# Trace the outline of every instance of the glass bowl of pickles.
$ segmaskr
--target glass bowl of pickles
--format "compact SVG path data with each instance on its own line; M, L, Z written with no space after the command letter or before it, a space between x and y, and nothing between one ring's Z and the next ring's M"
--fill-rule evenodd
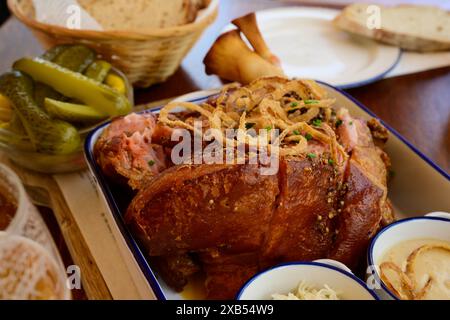
M124 74L113 67L106 61L98 59L96 53L91 49L82 45L61 45L51 49L41 56L33 58L24 57L15 62L11 71L0 76L0 151L4 152L12 161L28 169L40 172L53 174L77 171L86 167L83 151L84 140L92 129L112 118L128 114L133 108L133 90Z

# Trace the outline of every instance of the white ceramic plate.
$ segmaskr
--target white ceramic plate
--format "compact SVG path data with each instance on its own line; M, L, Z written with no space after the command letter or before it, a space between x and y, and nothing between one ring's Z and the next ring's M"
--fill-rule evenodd
M268 45L274 54L278 56L282 63L282 67L288 77L309 78L326 82L340 88L349 88L364 85L382 78L398 63L401 55L401 49L391 46L383 45L369 39L351 35L339 30L332 25L332 21L339 11L331 9L309 7L287 7L260 11L256 13L259 27ZM236 28L230 24L224 29L226 31Z

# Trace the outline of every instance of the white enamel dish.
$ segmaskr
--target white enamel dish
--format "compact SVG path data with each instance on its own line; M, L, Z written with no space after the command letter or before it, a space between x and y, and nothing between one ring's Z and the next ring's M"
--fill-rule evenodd
M386 45L358 36L351 35L334 27L332 21L340 11L331 9L297 6L271 9L260 11L256 13L258 24L264 38L272 52L280 58L283 69L288 77L309 78L319 80L340 88L348 88L361 86L379 80L396 66L401 56L401 50L396 47ZM229 25L223 31L228 31L236 27Z
M401 219L420 216L430 212L441 211L450 212L450 175L441 169L409 143L394 130L385 124L391 134L390 138L386 146L386 150L392 161L392 168L395 172L395 176L389 187L389 197L394 207L396 218ZM152 290L157 299L183 299L183 295L172 290L164 283L152 269L139 245L124 223L122 216L126 208L120 198L120 191L109 184L101 172L94 159L93 153L94 145L104 129L109 124L105 124L92 132L86 141L85 148L86 157L90 168L97 181L101 195L103 196L107 205L106 219L116 239L124 249L121 256L128 262L130 271L135 275L135 285L142 290ZM350 113L357 117L368 119L375 117L366 107L343 92L327 84L321 84L327 91L329 96L336 99L336 106L349 109ZM180 99L201 102L215 92L209 91L191 93Z

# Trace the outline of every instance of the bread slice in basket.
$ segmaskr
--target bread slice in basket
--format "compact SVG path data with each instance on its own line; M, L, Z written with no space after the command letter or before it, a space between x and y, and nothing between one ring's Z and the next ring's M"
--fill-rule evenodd
M393 7L377 6L380 8L381 28L370 28L367 22L376 11L369 7L369 4L354 4L347 7L335 18L334 23L336 26L348 32L369 37L385 43L397 46L407 50L423 52L450 50L450 12L431 6L424 6L404 5Z
M95 19L107 30L126 30L139 32L154 28L164 28L183 25L192 22L196 19L199 10L206 7L211 0L113 0L78 0L79 4Z

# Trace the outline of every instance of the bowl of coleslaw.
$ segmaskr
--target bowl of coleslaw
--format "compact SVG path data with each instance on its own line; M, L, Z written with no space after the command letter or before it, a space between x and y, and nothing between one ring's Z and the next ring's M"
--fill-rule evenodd
M376 294L361 280L354 275L349 268L339 262L332 260L325 259L312 262L295 262L282 264L264 271L256 275L247 282L240 291L237 297L238 300L378 300Z

